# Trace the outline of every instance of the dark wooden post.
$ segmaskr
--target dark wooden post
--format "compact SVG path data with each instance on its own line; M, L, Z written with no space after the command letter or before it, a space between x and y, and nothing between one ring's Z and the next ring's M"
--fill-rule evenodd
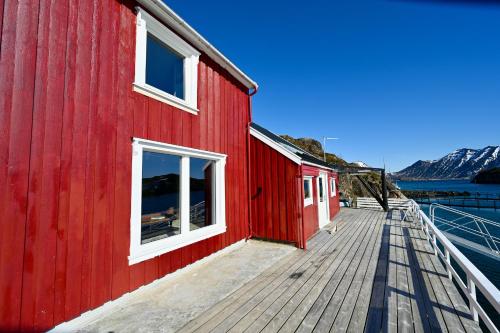
M384 206L384 211L388 211L389 209L387 193L387 188L386 179L385 168L381 170L382 194L382 198Z

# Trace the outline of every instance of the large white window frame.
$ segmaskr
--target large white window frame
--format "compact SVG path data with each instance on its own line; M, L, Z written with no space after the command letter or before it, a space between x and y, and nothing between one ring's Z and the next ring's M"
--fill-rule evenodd
M135 80L132 87L135 91L180 109L194 114L198 113L197 101L198 71L198 67L200 52L198 51L141 8L137 8L136 35L136 47ZM151 34L183 57L184 99L172 95L164 91L146 83L146 68L147 36L149 32Z
M335 197L336 195L336 179L335 177L331 177L330 180L330 185L331 197Z
M309 176L304 176L303 180L304 184L307 183L309 184L309 197L306 198L305 195L305 191L304 194L304 206L308 206L313 204L313 181L312 183L313 177Z
M225 171L226 155L152 141L138 138L133 138L132 165L131 225L131 231L129 265L137 263L214 236L226 232L225 209ZM179 235L171 236L152 242L141 244L142 182L143 151L162 153L180 156L180 178L180 209L181 231ZM214 224L190 231L190 181L190 168L189 163L191 157L206 159L214 162L215 168L215 180L212 185L215 189L214 203L215 213Z

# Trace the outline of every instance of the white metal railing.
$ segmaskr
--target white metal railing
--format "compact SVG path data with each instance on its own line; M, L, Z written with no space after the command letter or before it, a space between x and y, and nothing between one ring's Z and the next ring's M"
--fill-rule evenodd
M496 234L500 229L500 223L495 222L466 212L439 204L432 203L429 208L430 219L442 232L449 232L457 230L476 237L476 238L481 239L491 252L491 254L497 257L500 257L500 238L492 235L492 232ZM440 217L436 215L436 211L442 211L447 213L452 219Z
M451 242L434 224L420 208L418 204L413 200L411 200L411 211L413 215L418 221L427 238L434 250L434 254L442 259L446 266L449 280L454 279L468 299L470 310L474 320L478 322L480 318L488 329L492 332L500 332L491 319L486 313L482 306L478 303L476 295L476 287L481 292L498 314L500 314L500 292L477 267L456 248ZM452 257L464 272L466 276L465 283L450 262ZM438 242L444 249L444 254L438 246Z

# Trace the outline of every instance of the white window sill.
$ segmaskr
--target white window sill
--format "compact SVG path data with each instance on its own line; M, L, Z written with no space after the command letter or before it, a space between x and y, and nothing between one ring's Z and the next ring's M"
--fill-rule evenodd
M305 199L304 202L304 207L309 206L313 204L313 199L311 198L309 199Z
M182 234L165 238L161 240L140 245L139 247L134 249L133 253L128 257L129 261L129 266L147 260L188 245L193 244L226 232L226 226L216 224L214 225L205 227L188 233L184 235Z
M169 94L163 91L146 84L133 83L133 90L144 95L152 98L161 102L165 103L192 114L197 115L199 111L197 108L190 105L183 100Z

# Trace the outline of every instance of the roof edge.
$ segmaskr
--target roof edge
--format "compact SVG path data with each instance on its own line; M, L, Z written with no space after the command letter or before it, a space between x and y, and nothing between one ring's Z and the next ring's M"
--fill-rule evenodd
M251 135L263 143L275 150L295 163L299 165L301 165L303 161L300 157L287 150L283 147L265 135L254 128L250 127L250 135Z
M249 89L253 89L256 91L258 88L258 84L249 77L212 45L168 6L160 0L137 0L137 2L153 13L162 21L170 26L177 33L205 53L219 65L226 70L242 84Z
M252 121L250 128L260 133L264 136L274 144L278 145L289 153L294 155L302 161L301 163L322 168L326 170L330 170L337 171L331 164L324 161L320 159L304 149L299 147L287 140L267 129L259 125ZM291 151L295 149L298 153Z
M306 165L312 166L323 169L324 170L329 170L335 172L337 172L337 170L332 167L323 166L312 162L306 161L301 162Z

